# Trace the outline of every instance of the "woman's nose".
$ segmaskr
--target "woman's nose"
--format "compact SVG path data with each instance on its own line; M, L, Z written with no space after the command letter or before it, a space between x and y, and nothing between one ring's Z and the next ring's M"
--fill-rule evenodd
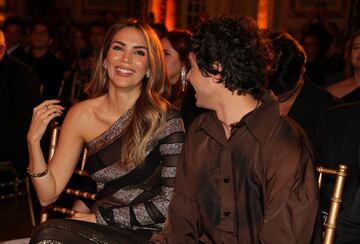
M132 53L130 52L125 51L122 53L121 60L122 61L126 63L132 63Z

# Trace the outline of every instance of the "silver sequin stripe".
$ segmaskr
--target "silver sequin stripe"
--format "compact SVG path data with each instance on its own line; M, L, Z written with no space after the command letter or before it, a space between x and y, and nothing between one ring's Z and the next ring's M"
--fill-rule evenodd
M161 177L164 178L175 178L176 174L176 167L163 167L161 173Z
M126 187L119 190L114 194L113 194L111 198L113 198L116 202L115 204L127 205L130 203L144 191L141 189L126 189Z
M148 225L156 223L152 220L147 211L144 204L142 203L139 204L133 207L134 213L137 221L142 225Z
M185 133L184 125L182 119L180 118L174 118L166 122L165 125L157 130L154 134L153 137L159 140L163 139L168 136L174 133L179 132L183 132Z
M183 145L182 141L181 143L162 144L160 146L160 154L163 155L169 155L180 154L182 150L183 146Z
M87 147L89 150L89 155L91 155L97 152L113 142L116 139L121 136L121 135L123 131L128 125L133 112L133 110L129 110L123 114L113 125L104 132L91 141L87 143Z
M129 207L125 207L121 208L113 209L114 221L119 224L121 225L119 226L127 227L127 228L131 227L130 216L130 211Z

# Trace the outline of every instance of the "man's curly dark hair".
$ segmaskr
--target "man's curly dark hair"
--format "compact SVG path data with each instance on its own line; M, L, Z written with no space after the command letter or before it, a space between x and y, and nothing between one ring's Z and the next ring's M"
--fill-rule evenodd
M261 96L267 84L268 77L271 74L274 63L274 53L271 42L266 33L258 28L257 24L252 18L244 16L223 16L218 18L212 19L204 22L194 30L190 43L190 49L196 56L197 64L203 76L215 75L220 74L219 82L223 82L226 88L233 92L237 92L238 95L250 94L257 98ZM217 63L221 63L222 69L220 72L214 67Z

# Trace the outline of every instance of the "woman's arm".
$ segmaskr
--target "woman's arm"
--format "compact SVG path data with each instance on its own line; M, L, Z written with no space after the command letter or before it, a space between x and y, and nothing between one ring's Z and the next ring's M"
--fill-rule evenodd
M37 193L41 205L45 206L50 204L55 201L62 191L69 180L75 168L83 146L83 140L81 134L84 127L82 120L84 116L81 112L81 107L75 106L69 110L63 123L54 156L47 166L47 164L40 146L40 141L50 121L54 118L62 114L63 107L59 105L58 106L59 100L50 100L45 102L34 108L32 121L27 135L29 158L29 171L36 174L37 173L43 172L48 168L48 173L40 177L32 177L32 181Z

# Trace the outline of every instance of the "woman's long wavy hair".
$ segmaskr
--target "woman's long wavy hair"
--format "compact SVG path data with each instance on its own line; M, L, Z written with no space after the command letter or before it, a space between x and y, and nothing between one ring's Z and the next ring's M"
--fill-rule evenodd
M346 77L351 77L353 76L355 72L355 68L353 64L352 63L351 53L352 53L353 44L355 40L360 34L360 30L358 30L352 34L350 38L346 44L345 48L345 52L347 52L347 59L346 63L345 70Z
M145 38L148 51L150 73L148 79L145 75L142 82L140 95L134 106L131 120L128 126L122 135L121 156L121 161L125 163L129 167L138 165L144 161L146 154L147 144L153 132L163 125L169 104L163 96L167 97L170 90L170 81L167 77L165 60L161 44L157 35L153 29L147 24L134 19L126 19L118 23L114 24L109 30L106 35L104 43L99 55L92 80L87 88L87 92L90 97L98 97L108 93L109 77L106 69L102 66L114 37L121 29L128 27L134 28L140 31Z
M184 29L176 29L169 32L162 36L161 39L167 39L171 45L178 54L180 62L188 71L189 65L190 67L190 62L188 58L189 50L189 43L191 35L191 31ZM184 98L190 85L189 81L184 88L180 78L176 83L176 84L172 86L171 96L169 100L177 107L181 107Z

